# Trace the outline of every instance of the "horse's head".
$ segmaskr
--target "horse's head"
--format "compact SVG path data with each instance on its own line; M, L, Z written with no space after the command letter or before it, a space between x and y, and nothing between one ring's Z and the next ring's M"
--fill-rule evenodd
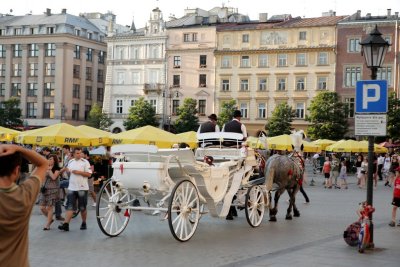
M304 138L304 131L302 130L299 131L293 130L291 134L290 135L292 139L292 145L293 151L298 153L302 153L304 147L302 142Z

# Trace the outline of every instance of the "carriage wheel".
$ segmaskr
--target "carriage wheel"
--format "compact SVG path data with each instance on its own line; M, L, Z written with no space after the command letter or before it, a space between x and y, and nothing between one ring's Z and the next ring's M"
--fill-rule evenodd
M191 181L187 180L182 180L176 184L172 191L171 196L169 201L168 212L168 221L170 230L175 239L182 242L188 241L194 234L196 230L200 217L199 209L200 205L198 193L197 189Z
M110 179L102 186L98 195L96 209L96 214L97 222L102 232L106 235L112 237L118 236L126 227L129 221L131 212L127 207L130 205L131 197L128 191L129 190L119 189L116 186L116 182Z
M264 215L265 209L264 194L260 186L256 185L253 185L253 186L249 188L246 195L245 204L245 212L247 221L251 227L258 227L261 223Z

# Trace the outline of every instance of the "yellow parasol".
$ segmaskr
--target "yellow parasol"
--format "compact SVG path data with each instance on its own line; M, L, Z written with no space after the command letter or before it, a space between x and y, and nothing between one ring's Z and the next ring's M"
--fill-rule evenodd
M281 135L273 137L267 138L268 147L269 149L278 150L283 150L292 151L292 139L290 135L284 134L285 135ZM319 146L303 140L304 152L317 152L321 151L321 147Z
M249 136L248 138L247 136L246 142L249 147L259 149L266 149L265 146L265 142L261 140L257 137Z
M0 141L13 141L13 138L19 134L20 132L15 130L3 127L0 126Z
M312 143L313 142L310 142L303 140L304 150L302 151L307 152L320 152L322 151L322 147L320 145Z
M112 145L121 144L146 144L155 145L159 148L171 148L174 144L178 144L180 141L179 137L176 135L158 128L149 125L142 127L138 128L116 134L113 134L110 136L112 140Z
M191 149L196 148L197 148L198 144L197 137L197 133L193 131L188 131L190 132L186 132L175 135L179 138L180 142L178 143L185 143L189 145Z
M90 137L93 138L97 138L98 140L98 145L109 145L111 142L111 137L110 139L111 133L106 131L105 131L92 127L85 125L82 125L75 127L80 130Z
M326 147L331 145L337 142L335 141L334 141L327 139L319 139L312 142L312 143L320 146L322 150L325 150Z
M347 140L341 140L336 143L327 147L326 146L326 151L339 152L354 152L352 153L359 152L368 152L368 143L367 141L363 141ZM374 144L374 152L379 153L386 153L387 149L378 145Z

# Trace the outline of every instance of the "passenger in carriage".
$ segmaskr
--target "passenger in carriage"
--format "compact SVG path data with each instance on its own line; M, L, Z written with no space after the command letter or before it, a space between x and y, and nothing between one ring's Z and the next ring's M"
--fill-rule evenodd
M240 121L242 117L241 111L239 110L235 110L233 114L233 118L230 122L226 123L223 127L222 132L231 132L243 134L243 140L241 140L242 142L246 141L247 137L247 131L246 126L242 123ZM231 142L227 142L223 145L235 145L236 143Z

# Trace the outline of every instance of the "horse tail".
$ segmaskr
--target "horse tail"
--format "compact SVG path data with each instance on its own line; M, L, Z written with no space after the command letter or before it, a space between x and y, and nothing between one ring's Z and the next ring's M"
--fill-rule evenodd
M275 159L275 157L270 157L265 164L264 174L265 180L266 190L271 192L273 185L275 173L275 168L272 166Z

